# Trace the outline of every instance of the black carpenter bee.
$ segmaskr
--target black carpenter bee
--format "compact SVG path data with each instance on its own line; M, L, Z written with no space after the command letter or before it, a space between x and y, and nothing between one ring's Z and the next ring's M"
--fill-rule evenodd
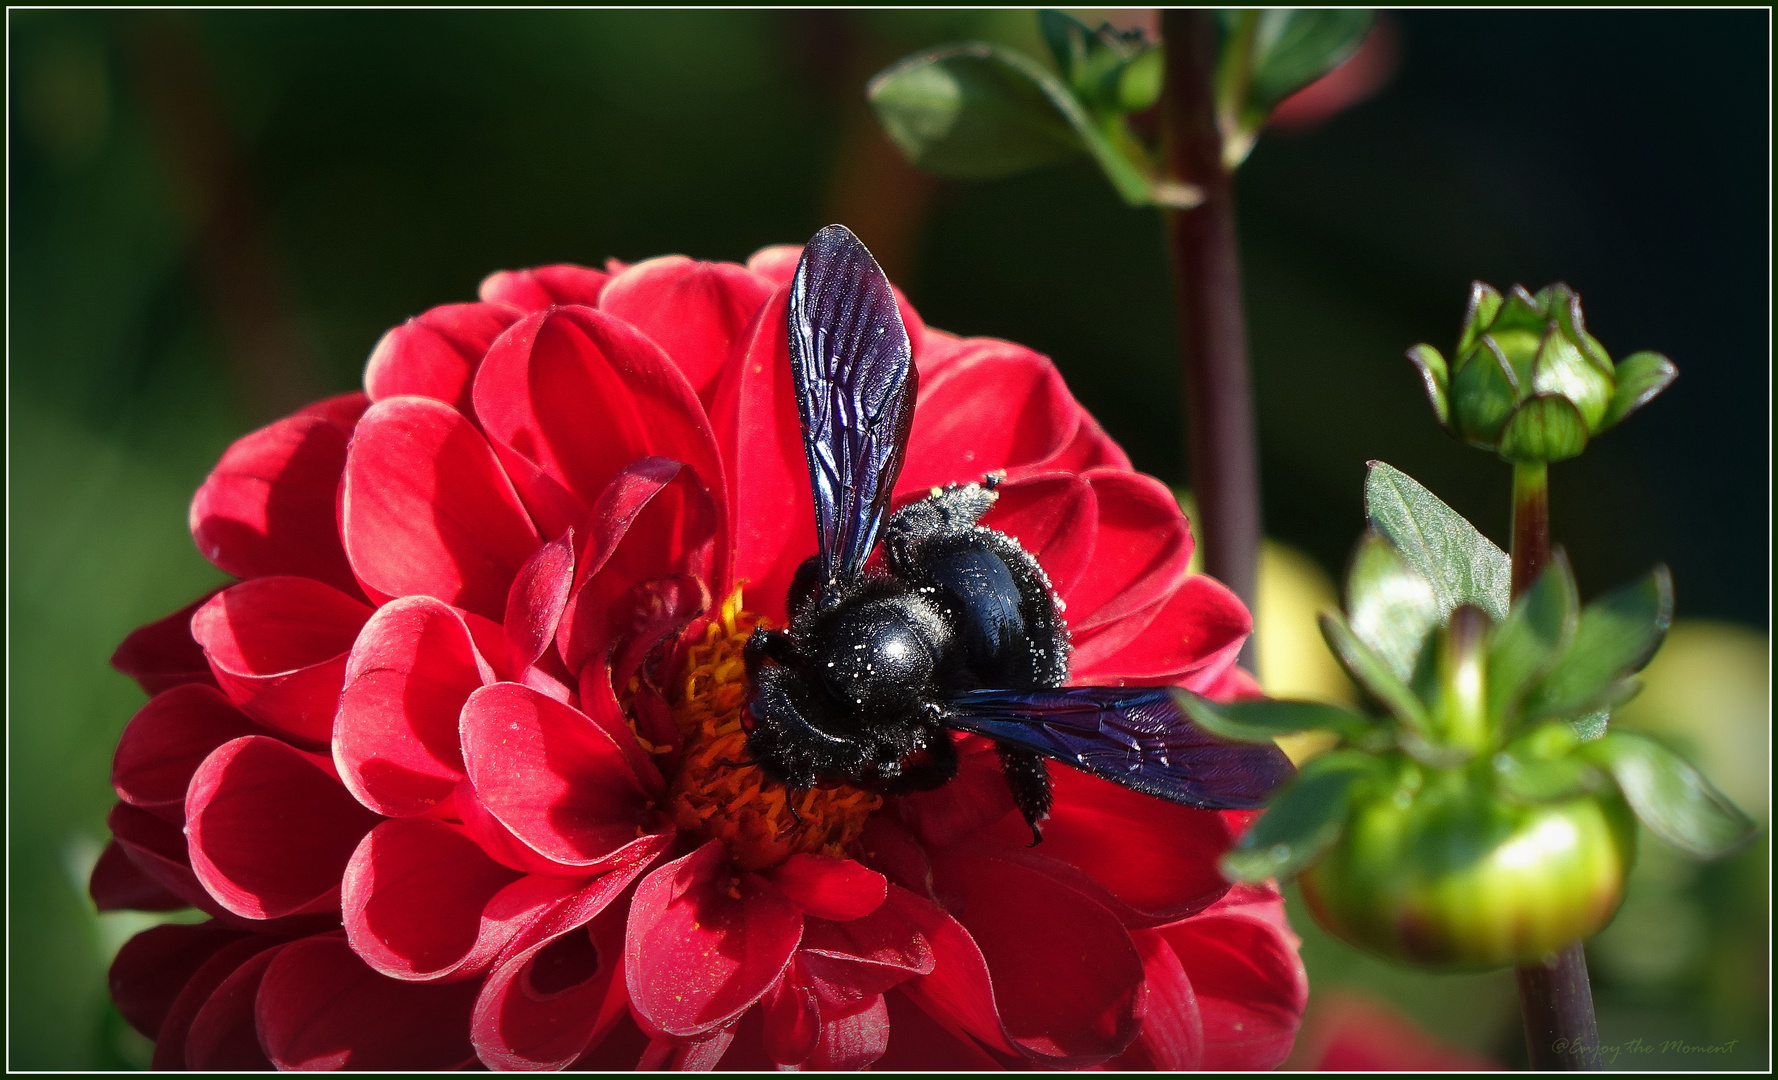
M754 690L746 715L749 753L766 772L795 790L843 781L887 794L936 788L955 776L959 763L950 730L978 733L994 740L1014 802L1040 841L1038 823L1052 805L1046 756L1140 792L1197 808L1254 809L1291 770L1276 747L1225 743L1191 724L1165 687L1066 687L1071 643L1049 582L1039 563L1010 536L978 524L996 500L997 476L940 489L886 517L908 442L918 382L907 335L887 279L863 244L842 225L820 229L806 247L791 287L788 312L790 356L816 513L817 554L799 567L788 595L789 630L755 630L745 651ZM865 569L882 531L885 572Z

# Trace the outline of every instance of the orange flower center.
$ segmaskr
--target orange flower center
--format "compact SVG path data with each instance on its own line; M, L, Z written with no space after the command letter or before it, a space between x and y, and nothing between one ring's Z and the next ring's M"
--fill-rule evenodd
M753 764L741 720L750 688L743 656L744 645L756 626L769 625L756 614L741 609L741 588L736 589L704 631L703 640L692 647L673 691L673 716L685 741L680 766L667 801L676 824L683 829L723 841L738 869L755 870L778 864L797 853L840 854L858 836L868 815L881 805L880 796L848 785L794 792Z

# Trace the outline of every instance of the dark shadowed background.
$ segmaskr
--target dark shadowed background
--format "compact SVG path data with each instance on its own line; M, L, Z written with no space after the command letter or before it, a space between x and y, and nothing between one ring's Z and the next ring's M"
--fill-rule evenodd
M9 1062L21 1068L131 1067L147 1057L106 1001L103 971L117 945L146 921L92 912L83 877L105 838L110 750L142 695L104 662L124 634L220 581L184 533L188 497L229 441L311 398L352 388L381 331L430 305L472 298L478 279L494 269L672 253L733 260L842 219L866 239L932 325L1021 341L1053 356L1075 391L1143 468L1175 484L1186 477L1166 261L1154 212L1126 209L1086 162L986 184L937 183L912 172L879 136L861 97L868 75L912 49L959 37L991 37L1040 54L1031 15L1017 12L16 12L9 12ZM1440 433L1402 350L1420 340L1451 347L1471 278L1535 288L1562 279L1582 293L1590 330L1617 356L1652 348L1674 358L1682 377L1661 399L1552 476L1554 526L1589 596L1664 559L1674 567L1681 619L1710 620L1704 663L1739 648L1762 680L1769 607L1769 15L1764 11L1392 12L1399 67L1380 93L1314 129L1264 137L1238 179L1267 530L1337 575L1360 527L1364 461L1380 457L1419 478L1498 540L1506 538L1506 467ZM1642 1041L1617 1067L1763 1067L1768 1016L1766 838L1754 852L1702 871L1646 849L1636 895L1665 898L1594 964L1606 1043ZM1364 959L1315 933L1297 910L1317 995L1348 984L1393 1001L1441 1037L1511 1063L1523 1059L1508 975L1421 978ZM1690 951L1649 964L1685 925Z

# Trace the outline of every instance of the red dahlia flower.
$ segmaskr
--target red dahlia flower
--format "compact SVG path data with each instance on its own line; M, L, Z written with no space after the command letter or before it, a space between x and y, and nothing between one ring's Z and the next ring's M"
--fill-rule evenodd
M985 740L960 736L961 775L938 791L888 798L846 786L792 793L744 763L742 645L754 625L781 624L792 570L814 550L813 512L787 358L785 304L797 249L767 248L744 266L668 257L600 271L564 265L490 276L477 303L440 306L388 332L369 358L364 392L322 401L234 443L194 498L190 524L201 552L241 580L128 637L113 662L154 695L123 732L115 762L114 840L93 872L92 892L101 909L201 907L211 922L153 928L126 944L111 970L114 999L166 1067L772 1067L1273 1067L1288 1053L1304 1005L1305 981L1276 891L1228 887L1215 870L1242 817L1176 806L1058 767L1054 812L1034 850ZM1015 344L930 330L903 304L922 387L897 501L1001 468L1009 473L987 525L1015 536L1042 564L1067 606L1081 684L1176 684L1223 697L1252 686L1232 662L1251 620L1226 588L1186 571L1192 537L1168 489L1140 474L1071 396L1050 361Z

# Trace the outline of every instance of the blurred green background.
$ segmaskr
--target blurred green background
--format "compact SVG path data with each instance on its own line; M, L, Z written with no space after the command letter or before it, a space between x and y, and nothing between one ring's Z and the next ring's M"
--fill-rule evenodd
M93 913L83 881L105 838L110 750L142 694L105 662L121 636L219 581L184 532L188 497L230 440L310 398L355 387L368 350L385 328L436 303L469 299L493 269L671 253L733 260L840 219L864 236L932 325L1026 342L1054 357L1076 392L1143 468L1177 484L1185 478L1165 255L1153 213L1125 209L1086 162L987 184L935 183L904 166L878 134L861 97L867 76L911 49L961 37L995 38L1041 55L1031 15L1017 12L69 12L9 10L9 1064L16 1068L133 1067L148 1051L107 1004L104 967L143 919ZM1268 135L1241 171L1238 192L1269 535L1278 539L1261 604L1268 682L1316 688L1302 630L1360 529L1363 463L1377 457L1404 468L1501 540L1508 514L1506 469L1438 432L1402 350L1420 340L1450 346L1471 278L1533 287L1565 279L1584 296L1590 328L1615 355L1652 348L1675 358L1682 378L1648 410L1553 475L1554 526L1589 596L1664 559L1674 567L1682 624L1623 721L1671 734L1763 823L1769 784L1769 14L1764 11L1391 12L1395 74L1377 95L1312 130ZM1621 1068L1764 1068L1768 1051L1768 840L1704 868L1646 842L1627 907L1591 950L1603 1037ZM1422 977L1361 958L1297 918L1317 998L1350 985L1391 1000L1441 1038L1513 1065L1524 1061L1510 974Z

